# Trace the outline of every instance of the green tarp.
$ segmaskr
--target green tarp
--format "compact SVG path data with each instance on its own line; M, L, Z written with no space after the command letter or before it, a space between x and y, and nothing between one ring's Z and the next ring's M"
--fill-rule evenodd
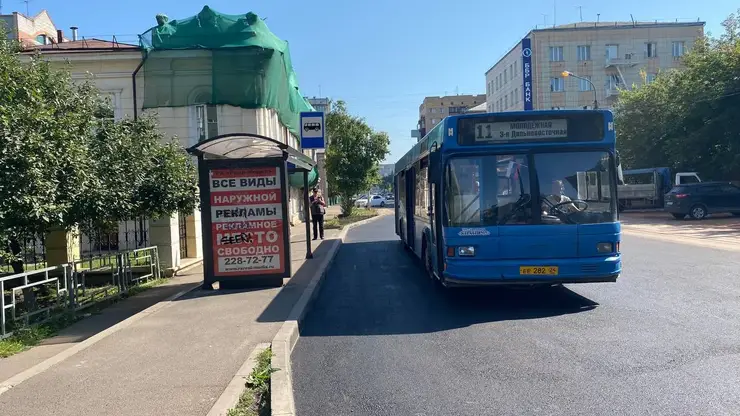
M290 186L297 188L303 188L304 184L303 178L304 172L297 172L289 174L289 182ZM314 187L318 182L319 176L317 167L316 166L308 173L308 182L309 188Z
M170 20L164 15L157 15L157 25L138 37L145 54L144 63L136 78L143 89L143 108L178 107L200 104L229 105L248 109L271 108L277 111L281 123L288 127L293 134L300 138L299 118L302 111L313 111L312 107L303 97L299 90L295 73L292 66L288 44L272 33L263 20L253 13L230 15L219 13L206 6L197 15L181 20Z

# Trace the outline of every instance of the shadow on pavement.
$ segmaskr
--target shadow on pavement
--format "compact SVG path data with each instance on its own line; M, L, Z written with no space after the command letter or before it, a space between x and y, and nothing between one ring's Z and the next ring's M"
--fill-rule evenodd
M115 303L107 307L60 331L58 335L41 341L38 345L51 345L80 342L109 328L150 307L179 292L197 284L184 282L179 284L171 284L154 287L138 294Z
M474 324L510 320L535 319L583 312L594 309L599 304L562 286L539 289L483 288L445 290L426 276L418 262L400 247L400 242L396 240L344 244L327 276L320 293L301 328L301 336L352 336L429 333L470 326Z
M313 259L305 259L305 250L297 251L292 259L292 277L284 280L284 287L267 287L263 285L245 288L205 290L199 288L176 300L178 302L215 296L228 296L246 292L263 291L275 291L276 295L258 317L256 322L281 322L285 320L325 258L333 244L337 243L338 238L327 238L313 248ZM303 242L305 242L305 236L303 236ZM293 243L301 240L294 240Z

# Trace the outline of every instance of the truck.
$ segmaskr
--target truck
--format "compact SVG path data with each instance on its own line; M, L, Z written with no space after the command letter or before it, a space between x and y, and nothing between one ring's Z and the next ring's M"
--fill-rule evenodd
M658 167L652 168L628 170L623 171L623 184L618 185L617 192L620 211L634 209L663 209L665 201L664 197L674 185L702 182L699 176L696 172L679 172L672 176L670 168L664 167Z

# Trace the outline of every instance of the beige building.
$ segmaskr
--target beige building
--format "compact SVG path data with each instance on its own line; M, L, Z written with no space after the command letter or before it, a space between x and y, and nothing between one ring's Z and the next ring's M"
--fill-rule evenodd
M179 93L187 94L189 105L181 107L161 107L143 111L145 77L137 77L138 88L133 87L132 76L142 61L142 52L139 46L97 39L80 40L36 46L31 49L39 51L46 60L61 67L69 63L73 79L83 80L91 75L101 94L109 98L116 118L133 117L135 106L140 114L148 113L157 115L160 130L168 137L177 137L183 147L189 147L205 139L227 133L254 133L267 136L287 144L295 149L299 148L298 139L279 121L277 111L268 108L248 109L226 105L203 105L202 95L208 93L207 82L212 76L211 71L192 70L202 68L207 58L203 58L195 51L175 61L176 70L169 71L170 77L201 77L192 79L193 88ZM176 268L202 259L201 213L197 211L158 220L144 220L143 227L135 222L119 224L118 238L121 246L127 231L137 226L148 236L146 244L158 246L160 259L165 267ZM298 189L289 187L289 206L291 222L296 223L302 220L302 194Z
M465 113L469 109L478 106L486 101L486 96L482 94L476 95L459 95L439 97L425 97L419 108L419 119L417 133L411 132L415 138L418 134L418 139L422 138L424 135L446 116Z
M531 96L532 109L572 109L593 108L595 97L600 108L610 108L614 104L620 89L630 89L634 86L651 82L662 71L681 68L681 58L697 39L703 36L705 23L699 21L690 23L586 22L558 26L553 28L533 30L486 72L486 99L489 112L526 110L525 97ZM563 76L564 71L571 72L574 76ZM525 73L525 63L529 64L529 73ZM529 93L524 86L529 84ZM531 45L527 49L525 42Z
M43 10L34 17L28 17L21 13L17 12L10 14L0 14L0 34L3 29L8 31L9 38L20 40L25 47L53 44L63 42L69 40L64 36L63 32L56 27L46 10ZM76 35L76 27L72 32Z

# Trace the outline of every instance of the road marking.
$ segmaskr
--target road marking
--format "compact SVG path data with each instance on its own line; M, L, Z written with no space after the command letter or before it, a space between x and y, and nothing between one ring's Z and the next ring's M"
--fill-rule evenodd
M0 383L0 395L6 392L31 378L39 374L97 343L111 335L121 330L130 326L145 317L153 314L172 305L173 301L201 286L194 283L194 287L183 290L116 324L73 346L37 364L30 368L19 373Z

